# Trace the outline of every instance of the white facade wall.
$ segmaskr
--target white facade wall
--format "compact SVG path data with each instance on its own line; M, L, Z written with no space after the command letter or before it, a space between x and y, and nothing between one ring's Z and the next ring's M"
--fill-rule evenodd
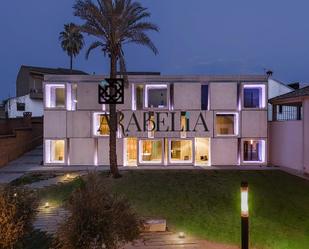
M202 147L210 150L201 155L208 154L210 165L220 166L225 165L267 165L266 153L267 147L267 105L259 108L244 108L243 99L244 86L253 85L261 86L265 91L263 95L263 103L267 103L267 79L263 76L224 76L220 77L202 76L135 76L130 78L130 87L125 89L125 103L116 107L130 118L133 111L140 122L145 111L164 112L170 114L175 111L175 116L179 121L181 112L185 111L190 112L190 121L196 120L200 112L205 119L209 130L205 132L200 130L183 133L178 131L155 132L153 138L149 137L149 132L130 132L128 136L137 138L137 158L139 158L142 140L157 140L162 142L163 149L161 165L195 165L195 137L209 139L209 145ZM44 113L44 141L65 140L66 148L65 165L107 165L109 161L109 137L96 137L93 114L103 112L109 108L98 104L98 83L103 80L105 76L46 76L44 85L64 85L67 97L71 88L70 84L76 84L77 88L76 109L68 111L68 102L73 103L72 99L67 99L63 108L49 108L45 102ZM131 110L137 106L131 103L135 98L133 88L139 85L163 85L167 85L169 95L172 91L170 87L173 83L173 103L168 103L168 108L157 110L153 109ZM190 163L184 162L180 164L172 163L169 158L171 151L171 140L192 141L192 159ZM258 141L263 141L264 158L259 162L245 162L243 154L243 143L251 140ZM216 129L216 114L235 114L235 135L218 135ZM117 140L118 165L123 165L126 154L124 142L125 138L121 135ZM208 85L208 110L201 110L201 85ZM166 120L165 127L171 126L170 119ZM146 165L137 159L139 166ZM127 125L129 121L126 117L123 123ZM179 129L180 125L176 123L175 130ZM191 131L195 123L190 122ZM46 91L43 99L46 99ZM45 159L45 165L49 163Z
M5 106L5 110L8 114L8 118L12 118L23 117L23 113L26 112L30 112L32 113L32 117L42 117L44 113L43 110L43 101L41 100L31 99L29 94L24 96L14 98L10 98L7 102ZM17 108L17 103L24 103L25 105L25 111L18 111Z

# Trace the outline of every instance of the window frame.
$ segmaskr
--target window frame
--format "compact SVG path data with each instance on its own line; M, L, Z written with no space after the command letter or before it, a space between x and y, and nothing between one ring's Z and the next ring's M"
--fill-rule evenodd
M157 165L159 164L163 164L164 160L164 140L162 139L139 139L138 142L138 164L143 165L149 165L153 164ZM161 158L160 162L152 161L144 161L142 160L143 146L143 142L145 141L160 141L161 143Z
M235 137L239 136L239 113L237 112L216 112L215 114L214 129L216 137ZM217 129L217 116L220 115L233 115L234 117L234 134L218 134Z
M145 85L144 86L144 92L143 97L144 95L144 101L143 105L144 109L159 110L168 110L170 105L170 94L168 84L147 84ZM149 95L148 90L150 89L166 89L166 106L162 107L163 108L157 107L149 107L148 104Z
M251 138L247 138L242 141L242 160L243 164L262 164L266 163L266 143L265 139ZM249 161L244 159L244 154L245 156L244 150L244 146L245 142L249 142L250 143L252 141L256 141L261 143L260 145L262 149L261 150L261 160L259 161Z
M45 164L46 164L55 165L53 164L61 165L65 165L67 161L67 143L65 138L47 138L49 139L45 139L44 144L44 158ZM64 143L64 156L62 161L52 161L51 158L52 156L50 152L52 144L52 142L56 142L54 141L63 141Z
M169 164L192 164L195 160L195 154L193 149L194 145L194 143L192 139L173 138L170 138L168 144L168 156ZM174 161L171 157L172 145L172 141L190 141L191 143L191 159L189 160L180 160Z
M102 138L107 137L107 139L110 135L111 134L107 135L99 135L97 134L98 130L97 129L99 125L100 127L100 124L97 124L96 121L97 121L96 116L99 115L103 115L107 114L109 117L109 112L93 112L92 117L92 133L93 137L100 137ZM110 129L109 132L110 134Z
M266 85L264 84L244 84L242 88L242 105L243 109L248 110L257 110L264 109L267 107L266 102ZM259 95L259 107L245 107L245 89L260 89L261 95L260 97Z
M49 83L45 84L44 94L45 98L44 104L45 102L45 108L51 110L66 110L67 108L67 87L66 83ZM58 107L52 107L51 104L51 89L52 87L59 88L63 88L64 90L64 106Z

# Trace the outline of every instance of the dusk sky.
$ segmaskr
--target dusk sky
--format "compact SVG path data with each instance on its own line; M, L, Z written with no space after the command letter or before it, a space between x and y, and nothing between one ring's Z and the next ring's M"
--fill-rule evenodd
M143 6L148 7L152 14L151 21L159 25L160 33L151 35L160 52L159 56L155 56L146 48L129 45L125 50L127 58L128 71L159 71L165 74L263 74L265 69L273 69L275 78L285 82L299 81L304 82L309 82L309 14L309 0L284 1L274 0L190 0L142 0ZM79 19L72 16L74 0L11 0L2 2L0 12L1 34L0 38L1 75L0 82L1 88L0 99L15 96L15 82L19 68L22 64L27 65L49 67L69 67L69 59L62 50L58 41L59 33L63 28L63 24L74 21L79 24ZM107 73L109 69L107 59L97 50L86 61L84 49L76 59L74 64L74 68L97 74ZM89 45L91 38L87 37L85 44Z

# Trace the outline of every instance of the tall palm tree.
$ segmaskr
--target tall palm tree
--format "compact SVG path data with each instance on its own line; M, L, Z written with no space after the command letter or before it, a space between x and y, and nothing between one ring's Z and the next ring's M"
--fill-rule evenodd
M149 48L157 55L158 51L146 32L153 31L159 32L159 28L154 24L146 20L151 16L150 12L138 2L130 0L97 0L94 2L91 0L77 0L74 6L74 14L82 19L84 22L80 27L81 31L97 38L89 47L86 54L87 59L91 51L97 48L110 58L110 78L115 79L117 76L117 66L119 63L120 71L125 80L125 84L128 88L128 81L126 73L126 64L124 58L124 52L123 48L125 44L133 43L145 46ZM116 104L109 104L110 126L110 149L109 153L110 159L110 170L114 178L120 177L117 164L116 143L117 119Z
M83 36L78 27L78 26L73 23L69 23L64 25L64 31L60 32L59 39L60 40L62 49L67 53L70 58L70 68L72 71L73 67L73 57L76 57L84 46L84 40Z

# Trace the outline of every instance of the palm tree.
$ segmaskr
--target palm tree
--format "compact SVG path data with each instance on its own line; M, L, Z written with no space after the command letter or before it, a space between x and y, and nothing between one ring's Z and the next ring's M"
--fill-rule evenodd
M158 27L152 23L145 20L151 16L150 12L138 2L130 0L96 0L96 4L91 0L77 0L74 6L74 15L80 17L84 22L80 27L81 31L96 38L96 39L89 47L86 54L87 59L91 51L98 48L110 58L110 78L114 80L117 76L117 66L119 62L120 71L124 78L126 87L128 87L128 81L126 73L126 67L123 48L125 44L133 43L145 46L149 48L157 55L158 51L146 32L149 31L159 31ZM110 126L110 149L109 153L110 159L110 169L114 178L120 177L117 164L116 143L117 119L116 104L109 104Z
M77 56L84 45L84 39L78 27L78 26L73 23L69 23L64 25L64 31L60 32L59 39L60 40L62 49L67 53L70 58L70 68L72 71L73 67L73 57Z

